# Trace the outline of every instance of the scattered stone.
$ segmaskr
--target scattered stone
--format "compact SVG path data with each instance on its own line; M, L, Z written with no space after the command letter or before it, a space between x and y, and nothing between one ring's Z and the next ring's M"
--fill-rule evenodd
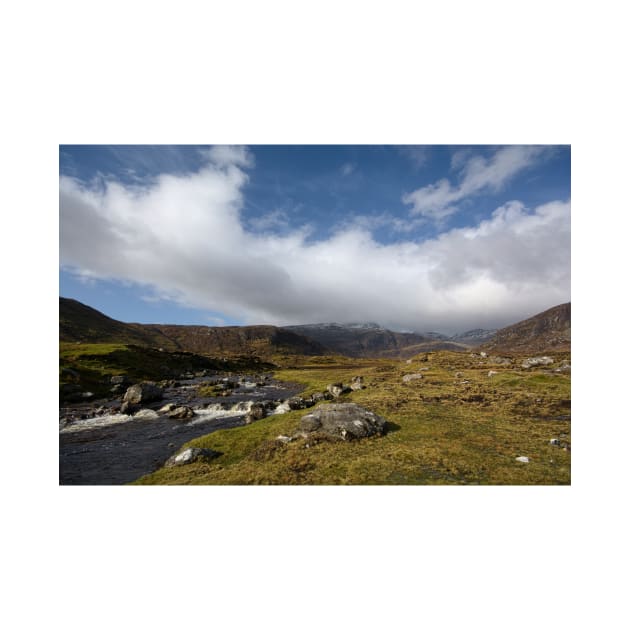
M277 436L276 440L281 442L284 444L286 444L292 442L294 438L288 436L282 435L278 435L280 436Z
M546 356L541 356L539 357L531 357L526 359L522 362L521 367L527 369L531 367L551 365L553 362L553 358Z
M529 458L525 456L518 456L520 457L516 457L516 461L518 461L524 463L529 463Z
M262 419L267 416L267 411L265 405L260 402L256 402L251 405L250 409L245 418L245 423L249 424L254 421Z
M508 358L509 357L494 356L490 356L489 358L489 362L499 365L510 365L513 363L512 359Z
M134 419L145 420L153 420L159 417L157 412L153 410L149 409L143 409L134 414Z
M165 462L165 467L171 467L178 466L200 461L211 461L219 457L222 453L210 449L202 448L188 448L180 453L172 456Z
M314 405L315 404L326 400L326 396L324 393L320 392L315 392L317 393L312 394L311 399Z
M354 403L335 403L327 405L323 405L302 417L300 424L300 428L308 433L319 432L345 440L362 438L384 433L387 421L380 416Z
M419 373L414 373L416 374L408 374L404 375L402 379L404 383L408 383L414 380L418 380L423 378L423 375Z
M301 410L307 408L307 404L305 400L298 396L290 398L286 401L288 405L290 410Z
M131 383L130 379L125 375L115 375L111 377L110 382L113 385L125 385L129 386Z
M455 374L455 378L463 378L464 374L461 372L456 372Z
M480 357L483 358L487 358L487 353L485 352L480 352Z
M406 359L406 364L410 364L412 363L412 359L408 359L407 361Z
M488 377L492 377L500 373L491 369L488 373Z
M344 391L344 387L342 383L338 381L338 383L329 384L327 387L327 391L335 398L339 397Z
M142 382L128 388L122 401L132 404L137 404L149 402L162 399L163 395L163 391L162 388L151 382Z
M350 388L353 392L354 391L360 390L365 388L364 382L362 376L354 376L351 381Z
M549 440L549 444L551 445L558 446L560 445L560 440L556 438L554 438Z
M160 408L159 411L161 413L167 413L171 411L177 407L178 406L174 403L167 403L167 404Z
M174 408L169 411L167 415L171 418L181 420L186 420L192 418L195 414L194 410L188 406L183 405Z
M554 372L559 373L571 372L571 366L570 362L565 360L561 363L559 367L553 370Z
M291 410L287 401L285 401L277 405L273 412L274 415L288 413L286 412L292 411Z

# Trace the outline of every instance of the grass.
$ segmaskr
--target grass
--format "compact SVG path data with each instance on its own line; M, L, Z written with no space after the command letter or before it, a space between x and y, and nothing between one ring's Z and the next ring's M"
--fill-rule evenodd
M543 369L522 370L518 367L497 366L466 353L435 352L418 355L411 364L393 360L320 360L313 358L277 371L276 378L301 383L305 388L303 395L323 390L327 384L338 381L348 383L353 375L363 375L366 389L342 396L342 400L355 402L385 417L389 423L389 431L384 436L351 442L312 441L307 447L302 439L283 446L274 439L280 434L291 435L298 427L303 410L270 417L240 428L218 431L192 441L187 445L209 448L222 452L222 456L211 462L159 470L138 480L138 484L516 484L570 484L570 393L570 376ZM418 372L422 367L423 378L406 384L401 381L404 374ZM518 456L530 457L529 464L516 461ZM553 438L561 440L561 447L548 443ZM490 369L499 373L488 378Z
M211 358L187 352L171 352L139 346L113 343L90 344L86 343L60 342L60 398L63 402L67 397L65 393L68 385L78 385L82 391L89 391L98 396L107 396L111 387L110 378L115 375L126 375L133 381L148 380L156 381L177 378L183 373L210 370L232 371L236 372L268 370L275 366L250 357L235 357L228 359Z

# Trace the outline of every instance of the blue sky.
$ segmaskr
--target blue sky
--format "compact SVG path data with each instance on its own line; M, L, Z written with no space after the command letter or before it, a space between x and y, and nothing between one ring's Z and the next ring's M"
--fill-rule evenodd
M472 328L503 326L570 299L570 146L278 146L80 146L60 146L60 295L78 299L121 321L218 325L262 323L284 324L329 321L375 321L398 330L458 332Z

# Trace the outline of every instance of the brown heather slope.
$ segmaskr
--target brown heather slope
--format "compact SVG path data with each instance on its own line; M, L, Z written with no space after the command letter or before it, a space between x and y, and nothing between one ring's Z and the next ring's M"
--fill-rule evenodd
M212 327L188 325L169 325L125 323L109 318L98 311L75 300L59 297L59 341L90 343L110 343L133 344L145 347L162 348L169 351L181 351L213 356L255 355L265 359L276 354L322 355L331 353L318 343L296 333L273 326Z
M482 350L497 352L538 353L554 351L561 352L570 351L571 337L571 303L566 303L554 307L525 320L499 330L491 340L478 348Z

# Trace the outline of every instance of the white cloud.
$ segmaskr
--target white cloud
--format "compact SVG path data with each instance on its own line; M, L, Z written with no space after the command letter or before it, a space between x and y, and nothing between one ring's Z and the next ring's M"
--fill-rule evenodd
M459 151L452 156L451 168L459 172L460 181L458 185L452 185L446 178L402 196L403 203L411 205L410 215L415 216L423 216L438 222L458 211L458 203L471 196L485 192L496 192L518 173L531 166L549 150L545 147L535 146L509 146L498 149L489 159L479 155L471 155L469 150Z
M144 188L131 188L108 180L99 188L89 188L68 177L60 178L61 264L87 276L137 283L139 295L150 291L155 295L252 323L301 323L323 321L376 321L395 328L453 331L479 326L491 327L511 323L526 313L531 314L570 299L570 203L554 202L529 210L516 201L498 208L492 217L473 228L452 230L433 240L418 243L411 241L387 245L375 242L367 225L352 224L339 229L329 239L311 243L303 230L281 234L248 232L241 221L242 189L248 177L239 165L247 161L210 153L208 164L197 173L181 176L161 175ZM282 220L282 216L270 214L268 221Z

